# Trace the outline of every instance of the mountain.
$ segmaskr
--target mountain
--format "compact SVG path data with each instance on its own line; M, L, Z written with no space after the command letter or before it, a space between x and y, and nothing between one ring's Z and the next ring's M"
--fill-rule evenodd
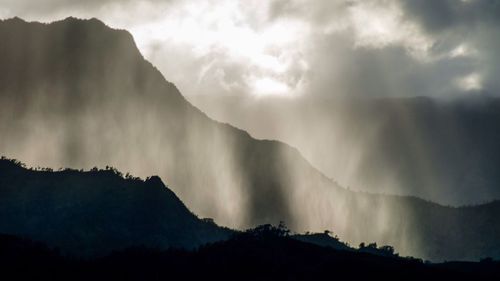
M298 148L312 164L327 175L336 179L342 185L369 192L410 195L445 204L457 206L483 203L500 198L500 174L496 169L500 164L500 99L477 93L479 95L440 99L427 97L349 98L310 96L303 98L281 100L271 99L251 100L235 97L191 97L194 104L216 119L226 121L246 130L257 138L281 140Z
M149 249L162 250L173 248L190 250L207 244L229 239L242 233L225 228L218 227L211 219L200 219L190 211L170 189L155 175L144 180L122 173L108 166L104 171L94 168L89 171L62 169L56 171L46 168L26 168L24 164L16 160L0 158L0 233L45 243L51 248L56 248L72 256L86 256L92 258L127 249L142 247ZM289 235L292 239L344 251L355 251L355 249L326 232ZM279 228L268 225L263 225L246 232L257 235L288 235L288 230L281 224ZM7 243L3 247L18 247ZM374 248L373 254L378 254L377 248Z
M294 148L279 141L257 140L244 131L212 120L185 99L174 85L166 81L158 70L143 58L129 33L112 29L96 19L82 20L71 18L49 24L31 23L15 18L0 22L0 117L0 154L25 161L29 166L85 168L112 166L141 177L157 174L167 181L172 189L194 213L215 219L219 224L241 229L261 224L283 221L294 231L322 231L328 228L352 245L368 242L394 246L398 253L434 260L478 259L489 256L500 256L499 236L500 230L500 202L473 207L451 208L410 197L367 194L344 189L316 169Z
M227 240L205 246L196 251L174 250L159 250L143 248L134 248L116 252L105 257L82 260L62 256L41 243L8 235L0 235L0 260L1 276L8 279L27 280L161 280L169 279L194 280L206 279L213 280L312 280L325 279L366 280L371 278L386 280L497 280L500 276L500 265L499 261L485 260L478 262L452 262L436 264L426 263L415 259L379 256L357 251L346 251L323 247L295 240L289 237L258 233L251 230Z
M349 251L354 249L346 244L335 237L331 237L328 233L315 233L309 234L297 234L290 237L296 240L313 244L338 250L342 250Z
M129 33L110 29L98 20L80 20L69 18L52 24L27 23L19 19L5 20L0 25L1 46L0 73L5 73L0 79L1 129L5 136L0 141L0 151L12 158L21 159L32 166L89 168L109 165L142 177L157 173L175 188L175 192L197 213L206 215L231 226L254 225L268 220L279 221L284 214L287 219L292 218L285 195L285 185L279 174L285 169L283 162L279 160L281 152L301 160L297 151L280 143L255 141L246 132L213 121L186 101L174 85L166 81L158 70L143 58ZM274 206L276 212L266 212L264 206Z
M114 169L86 171L64 170L54 172L49 170L28 170L15 161L2 159L0 165L0 233L15 235L46 243L51 247L58 247L61 251L75 255L92 256L109 254L113 251L140 246L158 249L167 249L171 247L190 249L204 244L229 238L233 231L219 227L209 220L201 220L188 210L172 191L163 184L160 178L154 176L145 180L129 177L125 178Z

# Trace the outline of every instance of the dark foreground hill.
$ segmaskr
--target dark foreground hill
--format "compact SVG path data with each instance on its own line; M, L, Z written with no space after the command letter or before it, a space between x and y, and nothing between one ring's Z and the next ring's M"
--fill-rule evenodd
M0 160L0 233L12 234L43 242L50 246L59 248L62 252L85 256L108 255L111 251L140 246L158 249L167 249L171 247L190 249L207 243L227 239L233 232L219 227L209 220L201 220L191 213L172 191L167 188L158 177L151 177L145 180L122 177L115 169L86 171L65 170L56 172L28 170L9 160Z
M167 250L163 251L145 248L132 248L116 252L105 257L90 259L78 259L63 256L40 243L7 235L0 235L0 267L2 276L10 280L318 280L322 279L331 280L498 280L500 276L500 263L492 261L432 264L413 259L393 257L384 257L356 251L346 251L323 247L299 241L286 236L279 236L274 233L251 230L235 236L229 240L208 245L192 251L180 250Z
M43 242L62 251L80 256L98 256L122 249L141 246L155 249L180 248L191 249L211 242L225 240L232 236L235 232L218 226L210 219L198 219L156 175L143 180L128 175L124 176L114 168L103 170L93 169L89 171L82 171L67 169L55 171L46 168L38 169L27 169L20 162L3 158L0 161L0 233L16 235ZM496 223L499 204L495 203L482 206L457 209L447 208L420 200L400 198L392 201L383 196L359 194L357 196L366 196L375 203L385 204L395 210L399 208L402 222L410 215L403 206L395 204L417 204L414 208L413 219L419 219L423 232L434 228L449 229L449 236L444 236L445 232L437 231L433 233L444 233L439 236L430 236L435 240L426 245L426 238L412 242L420 247L419 253L430 253L431 257L456 256L461 257L461 253L465 253L471 257L499 257L498 248L498 228ZM320 234L298 234L291 236L296 240L338 250L353 251L354 249L325 232ZM380 255L387 255L373 247L361 247L360 251ZM461 228L460 236L453 232ZM475 227L471 229L465 229L463 225ZM447 249L447 253L441 253L442 249ZM387 254L392 255L394 249Z
M414 198L356 193L342 188L310 165L297 150L281 142L255 140L244 131L214 121L187 102L174 85L166 81L159 71L143 58L129 33L112 29L96 19L84 20L69 18L52 24L28 23L19 19L0 21L0 154L27 162L29 166L85 168L112 166L142 177L156 174L167 180L172 189L193 212L204 217L211 217L223 225L240 228L283 221L297 232L332 230L343 239L354 245L364 242L393 245L400 254L435 260L478 259L489 256L500 257L500 202L469 208L449 208ZM5 226L21 231L44 229L46 236L57 235L57 224L41 224L39 212L55 215L70 222L73 214L65 215L67 204L79 204L80 200L86 200L89 187L78 179L74 185L78 192L64 190L64 181L58 181L54 193L41 192L35 188L25 192L9 194L8 208L1 206L10 217L1 219ZM163 217L159 202L154 201L153 208L126 201L128 196L122 195L131 212L145 212L168 233L170 225ZM88 231L70 235L82 236L98 243L118 243L110 238L99 241L94 234L112 218L106 217L78 222L90 225ZM118 228L115 232L135 239L152 224L137 220L130 234L128 229ZM100 209L95 209L95 214L117 214L117 207L111 198L104 196ZM59 191L73 199L65 203ZM151 232L145 240L158 241ZM36 219L12 219L22 215ZM139 184L146 188L157 181ZM153 192L148 194L155 198L164 198ZM47 178L62 175L48 173ZM19 184L23 177L18 177L15 184ZM117 223L124 220L116 215ZM89 195L101 195L92 191Z

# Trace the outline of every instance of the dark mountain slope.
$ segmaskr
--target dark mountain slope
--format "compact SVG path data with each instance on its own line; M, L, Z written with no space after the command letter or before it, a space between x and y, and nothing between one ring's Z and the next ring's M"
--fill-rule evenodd
M283 100L268 99L262 100L247 100L236 97L204 97L193 98L194 104L219 121L229 121L258 138L281 140L299 149L312 164L327 175L336 179L342 184L362 191L416 196L444 204L458 205L483 203L495 199L500 199L500 175L497 168L500 164L500 98L478 94L446 100L425 97L405 98L357 98L311 97Z
M128 32L112 30L97 20L79 20L71 18L51 24L27 23L17 18L0 22L0 144L0 153L25 161L32 166L89 168L110 165L143 177L156 173L167 180L179 197L197 214L213 218L220 224L236 227L244 227L283 220L295 231L322 231L329 228L353 245L368 241L392 245L402 254L431 259L477 259L481 257L498 255L500 218L496 203L479 208L448 208L411 198L354 193L342 188L313 168L296 150L280 142L255 140L245 132L212 120L187 102L173 85L165 80L160 73L142 57Z
M500 276L500 263L496 261L473 262L463 263L425 264L418 260L393 257L383 257L355 251L343 251L314 245L285 237L258 235L247 232L226 241L205 246L196 251L186 251L172 250L162 251L140 248L136 248L118 252L103 258L88 260L77 260L61 256L57 253L48 249L42 244L11 236L0 235L0 266L2 276L11 280L162 280L168 279L181 280L312 280L326 279L355 280L381 279L386 280L497 280Z
M314 233L312 234L299 234L291 236L292 238L296 240L313 244L325 247L329 247L333 249L340 250L353 250L353 249L338 239L334 237L331 237L329 234L325 233Z
M114 170L96 170L85 172L66 170L57 172L28 170L9 160L0 160L0 233L14 234L45 242L52 247L59 247L62 251L80 255L108 254L113 250L119 250L134 246L143 246L159 249L166 249L170 247L191 248L212 242L229 238L233 231L217 227L214 223L199 219L187 209L174 193L167 188L158 177L152 177L144 181L137 179L125 179Z

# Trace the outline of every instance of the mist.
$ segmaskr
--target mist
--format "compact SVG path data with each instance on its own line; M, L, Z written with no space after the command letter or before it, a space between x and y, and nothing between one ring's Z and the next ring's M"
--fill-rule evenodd
M483 96L472 96L449 99L424 97L408 98L338 98L330 97L283 99L278 98L202 97L188 97L192 102L214 119L230 123L247 131L256 139L276 139L296 147L311 164L343 186L355 190L387 194L410 195L447 205L457 206L484 203L500 198L496 184L499 179L494 167L500 160L496 144L499 140L497 125L499 100L493 97Z
M363 148L364 142L353 143L341 160L322 165L304 159L301 151L277 140L255 140L246 132L230 125L213 121L184 98L175 85L165 80L160 71L143 58L130 34L121 30L112 30L96 19L84 21L71 18L53 24L27 23L19 19L4 20L0 26L1 36L9 43L0 45L0 65L3 75L0 79L0 128L2 132L0 151L5 156L18 159L33 167L70 168L85 169L110 166L143 178L158 174L163 180L193 212L200 216L213 218L221 225L242 229L260 224L284 222L296 232L331 230L344 240L354 245L368 241L394 245L401 254L436 259L474 257L475 252L456 246L472 239L478 228L482 229L482 220L471 220L471 225L460 225L460 214L475 214L473 209L445 207L414 198L356 192L345 188L325 172L331 163L348 168L339 172L347 175L339 180L349 179L349 169L357 169L362 161L348 154ZM317 135L302 130L305 143L311 147L328 146L312 142ZM349 144L350 140L341 142L339 137L323 140L340 142L331 147L339 150ZM300 113L297 118L288 120L291 127L299 121ZM450 243L443 242L450 234L456 238ZM460 232L449 233L449 229L460 228ZM342 123L351 130L353 122ZM328 117L324 116L324 126L328 126ZM309 147L301 146L307 156ZM336 151L325 150L325 155Z

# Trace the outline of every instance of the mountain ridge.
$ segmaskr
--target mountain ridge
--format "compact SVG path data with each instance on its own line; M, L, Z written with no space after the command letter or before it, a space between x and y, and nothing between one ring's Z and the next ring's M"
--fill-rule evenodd
M369 278L382 278L386 280L420 280L424 279L483 280L497 280L500 273L498 261L487 259L477 262L450 262L435 264L412 258L401 258L390 255L374 255L367 251L348 251L315 245L285 236L268 233L261 233L255 229L237 235L230 239L204 246L195 251L177 250L173 249L165 250L142 248L133 248L115 252L105 257L81 260L61 255L59 252L50 250L42 243L9 235L0 235L0 258L3 276L14 276L18 279L57 280L66 280L70 278L75 280L102 279L139 280L164 278L190 280L208 279L232 280L236 277L243 280L301 280L322 279L328 276L353 280L365 280Z
M213 218L223 225L242 229L261 224L285 221L295 232L332 230L351 244L369 241L392 245L402 254L429 259L476 259L486 256L499 256L500 247L495 246L500 223L497 210L491 207L482 215L475 210L451 209L406 198L356 193L344 189L326 177L303 158L297 149L277 141L261 141L251 138L248 133L228 125L213 121L187 101L173 84L166 81L159 71L142 57L135 46L130 44L131 36L116 35L112 29L86 21L71 19L68 25L63 21L55 25L8 24L0 23L0 39L10 44L0 44L0 72L10 74L0 77L0 130L4 134L0 141L0 152L12 158L21 159L32 166L86 168L109 165L142 177L157 174L168 181L173 190L197 215Z
M341 185L350 187L354 190L389 194L412 195L445 205L459 206L474 203L483 203L493 199L500 199L499 178L495 168L500 162L500 155L496 144L500 139L498 121L500 117L500 98L490 96L462 96L446 99L439 99L427 97L343 98L310 95L311 97L285 100L280 102L272 99L255 100L238 97L190 97L191 101L214 119L222 121L231 120L237 127L245 129L258 139L276 139L287 142L300 150L305 158L326 175L337 180Z
M179 248L192 249L210 242L227 239L234 234L232 230L219 227L212 222L199 219L183 203L156 175L143 180L128 175L124 177L121 173L111 167L104 170L94 169L87 171L82 171L67 169L56 171L48 169L28 169L23 167L20 162L3 158L0 161L0 218L0 232L42 241L67 253L78 256L97 256L109 254L113 251L121 250L131 247L144 246L158 249Z

